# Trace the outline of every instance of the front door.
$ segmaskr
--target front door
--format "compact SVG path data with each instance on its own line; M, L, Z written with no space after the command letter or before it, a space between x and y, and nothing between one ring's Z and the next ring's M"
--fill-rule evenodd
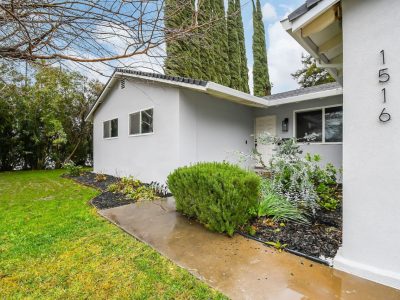
M262 155L262 158L265 164L267 165L272 155L273 151L273 145L267 144L269 145L263 145L257 142L257 138L259 134L265 133L267 132L275 137L276 133L276 118L275 114L270 116L260 117L256 118L255 125L255 134L256 148L258 152ZM261 167L260 163L257 167Z

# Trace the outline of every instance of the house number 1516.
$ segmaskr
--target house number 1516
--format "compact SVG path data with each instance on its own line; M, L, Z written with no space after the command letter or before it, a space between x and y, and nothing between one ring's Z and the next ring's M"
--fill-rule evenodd
M379 83L384 84L388 83L390 80L390 76L388 72L388 68L381 68L378 73ZM379 121L385 123L391 120L391 114L386 111L386 107L384 107L381 112L379 116ZM387 100L386 87L383 87L382 90L383 103L386 104ZM382 65L385 65L385 51L381 49L380 53L382 58Z

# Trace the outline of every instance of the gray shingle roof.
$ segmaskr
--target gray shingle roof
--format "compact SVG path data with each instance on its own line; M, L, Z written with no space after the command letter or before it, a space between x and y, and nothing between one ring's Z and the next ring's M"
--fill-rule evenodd
M264 97L264 99L271 100L276 100L293 97L303 95L319 92L330 90L333 90L342 87L336 82L332 82L334 83L329 83L310 87L306 88L302 88L286 92L276 94L269 96Z
M176 76L172 76L161 74L145 72L132 70L128 69L118 68L117 67L116 72L122 73L133 74L135 75L148 77L179 82L197 85L204 86L206 86L208 82L203 80L182 77Z
M292 21L300 17L306 13L310 10L320 2L323 0L306 0L306 2L290 14L288 16L289 21L293 22Z

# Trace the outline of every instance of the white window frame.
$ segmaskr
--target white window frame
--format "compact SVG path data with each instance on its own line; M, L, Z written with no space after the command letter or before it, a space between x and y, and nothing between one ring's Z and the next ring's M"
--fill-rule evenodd
M343 143L343 134L342 137L342 142L325 142L325 109L327 108L342 107L342 111L343 109L343 105L341 104L337 104L335 105L323 106L319 107L315 107L304 109L294 110L293 113L293 137L296 138L297 136L297 129L296 124L297 122L296 113L301 112L314 111L318 110L322 110L322 142L299 142L299 144L310 144L308 143L315 145L342 145Z
M142 109L132 112L128 114L128 135L131 137L143 136L150 135L154 134L155 130L154 129L154 107L147 107L149 108ZM132 114L139 113L139 124L140 132L142 129L142 111L150 110L151 108L153 111L153 131L149 133L142 133L134 134L130 134L131 130L131 126L130 117Z
M115 139L119 138L119 119L118 117L114 117L114 118L109 119L102 122L103 127L102 128L103 135L103 139L108 140ZM118 121L118 135L115 137L111 137L112 128L111 125L111 121L117 119ZM110 122L110 130L109 134L110 132L110 137L104 137L104 123L106 122Z

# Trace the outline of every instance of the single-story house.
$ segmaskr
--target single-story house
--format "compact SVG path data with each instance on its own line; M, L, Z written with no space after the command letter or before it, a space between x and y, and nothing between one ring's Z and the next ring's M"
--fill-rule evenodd
M94 171L119 175L134 175L146 181L164 181L169 172L178 166L199 161L227 159L227 151L250 151L255 145L250 135L265 130L287 137L292 136L300 137L311 130L320 135L317 144L304 145L305 150L321 153L325 159L343 167L343 244L334 260L334 268L400 289L400 197L400 102L397 98L400 93L400 28L398 21L400 14L400 0L305 0L304 4L282 21L283 28L309 53L336 78L338 84L299 90L263 98L254 97L211 82L121 70L117 70L89 114L94 126ZM260 149L268 157L268 149Z
M311 143L303 143L304 153L320 153L324 161L332 163L338 167L342 166L342 88L337 82L283 93L263 98L253 96L212 82L121 69L117 69L88 115L93 120L94 136L94 171L119 176L133 176L146 182L157 181L164 184L169 173L178 167L203 161L238 161L238 151L250 154L256 145L254 137L264 132L285 138L294 136L301 138L308 134L315 133L318 137ZM257 145L266 162L272 151L272 146Z

